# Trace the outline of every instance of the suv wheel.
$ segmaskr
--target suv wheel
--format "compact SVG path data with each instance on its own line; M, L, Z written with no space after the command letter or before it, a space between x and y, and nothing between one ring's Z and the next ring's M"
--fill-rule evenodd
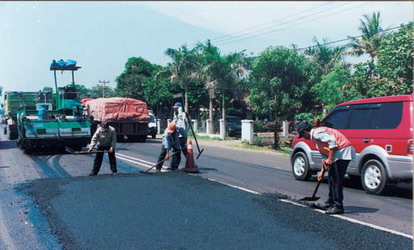
M385 192L389 179L387 173L383 164L377 160L374 159L367 161L364 165L362 169L361 178L362 185L365 191L369 194L381 195Z
M293 158L292 171L295 178L295 179L303 181L308 180L312 174L309 168L309 162L305 153L302 152L298 152L294 154Z

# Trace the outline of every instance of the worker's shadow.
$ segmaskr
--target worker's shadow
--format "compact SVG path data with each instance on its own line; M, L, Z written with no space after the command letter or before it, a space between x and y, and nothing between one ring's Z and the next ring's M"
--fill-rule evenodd
M366 207L352 206L345 206L345 213L348 214L353 214L370 213L375 213L380 209Z
M6 149L17 148L17 146L16 141L0 141L0 149Z

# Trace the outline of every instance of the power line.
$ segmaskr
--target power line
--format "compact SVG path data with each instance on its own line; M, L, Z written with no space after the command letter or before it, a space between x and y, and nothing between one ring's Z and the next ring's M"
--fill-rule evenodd
M359 38L363 36L364 35L360 35L358 36L354 36L338 40L321 44L318 45L327 45L336 43L345 41L350 40L354 38ZM394 27L379 31L378 33L381 33L386 32L392 30L399 29L400 27L401 26L398 26ZM298 50L305 50L311 48L319 46L317 45L314 45L310 46L297 49Z
M259 28L265 25L271 24L280 21L287 17L282 17L284 18L279 18L275 20L265 23L258 25L253 26L249 28L236 32L211 39L211 41L214 41L221 40L228 37L234 36L241 33L245 33L247 31L252 30L256 28ZM295 16L302 13L318 8L325 5L332 4L330 3L324 3L326 4L319 5L310 9L307 9L293 14L290 16Z
M254 34L259 33L262 31L267 31L265 30L273 29L278 26L280 26L301 20L308 17L326 12L327 11L349 4L350 3L344 3L337 6L333 6L333 7L327 9L323 9L319 11L303 16L297 18L292 20L288 20L277 25L275 25L268 27L263 27L252 32L248 32L244 34L234 36L223 39L217 39L220 41L214 41L220 43L224 42L228 40L232 40L240 37L249 36ZM280 19L278 20L287 20L284 18ZM295 16L293 15L289 17L292 18L290 17Z
M286 27L273 30L256 35L253 35L227 42L219 43L216 45L222 45L230 43L232 43L248 39L255 37L264 35L287 29L301 24L308 23L311 21L314 21L329 16L342 12L346 11L363 6L368 4L370 3L365 3L360 5L336 12L320 17L308 20L305 22L300 23L291 25Z

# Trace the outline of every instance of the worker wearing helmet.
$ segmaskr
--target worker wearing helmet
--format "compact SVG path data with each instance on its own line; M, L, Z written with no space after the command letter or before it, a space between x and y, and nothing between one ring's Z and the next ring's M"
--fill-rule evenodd
M186 114L183 110L183 106L181 102L176 102L174 106L173 105L174 113L173 121L176 125L176 127L179 133L179 139L182 153L183 153L186 158L187 155L187 146L188 130L186 125L186 118L187 120Z
M172 171L177 170L181 160L181 157L179 153L180 149L180 143L178 135L180 133L177 131L176 124L171 122L165 130L162 142L162 146L161 150L156 167L156 171L160 173L163 163L164 160L168 160L170 158L170 154L171 150L173 154L172 156L172 160L170 166Z
M89 176L93 176L97 175L101 167L104 153L104 151L107 151L111 170L113 174L117 173L116 159L115 155L116 137L116 130L105 121L104 120L98 127L91 140L88 152L91 152L93 148L97 145L97 152L95 156L94 165L92 170Z

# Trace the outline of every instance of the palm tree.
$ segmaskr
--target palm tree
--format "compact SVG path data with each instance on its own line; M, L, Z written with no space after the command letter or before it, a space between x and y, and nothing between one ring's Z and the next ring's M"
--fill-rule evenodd
M209 133L212 134L214 133L213 112L213 100L215 97L215 91L219 83L217 78L220 74L222 62L221 64L221 57L220 52L217 47L213 46L209 40L207 40L206 45L200 42L197 44L195 49L197 50L201 58L201 66L199 71L197 74L197 78L205 82L205 86L209 91L209 120L210 124L209 129L210 129Z
M335 64L339 63L342 61L345 48L341 46L332 48L326 45L328 40L323 39L321 44L318 40L316 36L312 40L317 44L305 50L305 54L310 57L311 60L315 62L323 74L328 74Z
M372 60L376 59L378 50L380 45L380 42L384 39L385 35L380 25L380 13L373 12L372 16L365 15L363 16L365 20L360 19L361 23L359 29L362 33L361 38L357 39L356 37L348 37L353 40L348 44L353 50L349 54L360 56L365 53L369 55Z
M169 48L165 51L165 55L169 56L173 61L167 66L167 70L159 73L156 77L165 76L169 77L171 83L178 83L184 89L185 103L185 111L189 112L188 111L188 89L189 83L196 77L196 72L200 65L196 51L193 49L188 49L186 45L182 45L178 50L176 49Z
M211 44L209 39L205 44L201 43L197 44L196 48L199 52L202 58L202 66L198 74L199 78L206 82L205 86L209 91L209 105L210 133L214 133L213 120L213 100L217 91L221 93L221 99L222 117L225 126L226 122L226 116L225 99L226 91L239 89L238 84L247 71L245 56L243 52L233 53L226 56L222 56L218 48ZM224 126L224 132L226 130Z

